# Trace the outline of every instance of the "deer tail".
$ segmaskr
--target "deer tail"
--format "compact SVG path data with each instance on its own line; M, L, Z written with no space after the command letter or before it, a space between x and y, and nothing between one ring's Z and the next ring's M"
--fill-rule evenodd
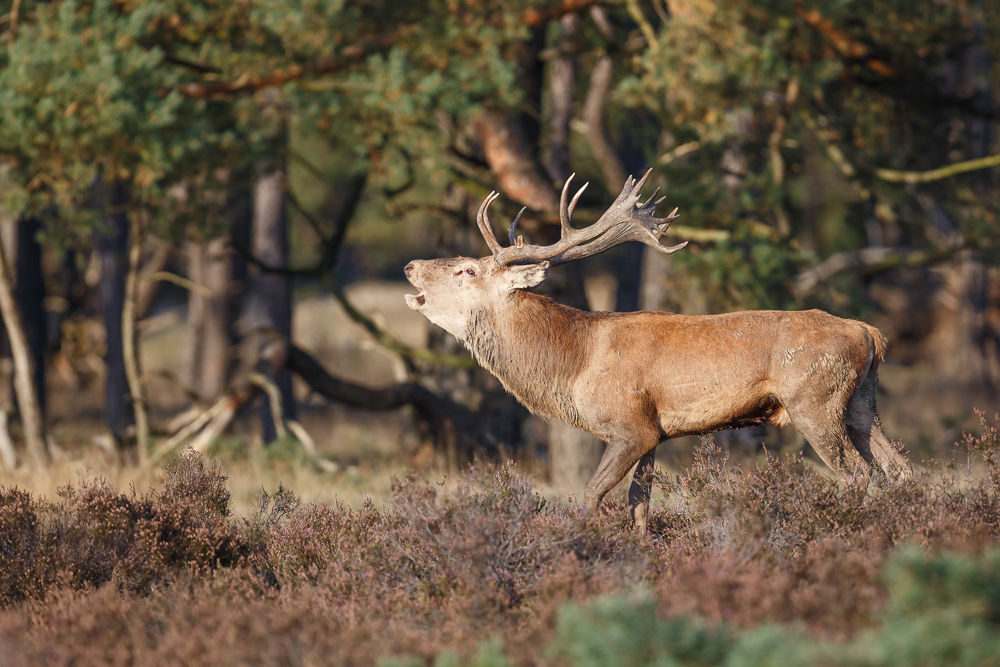
M862 325L871 341L873 349L873 365L877 367L878 363L884 360L885 355L887 348L888 342L884 335L876 328L863 322Z

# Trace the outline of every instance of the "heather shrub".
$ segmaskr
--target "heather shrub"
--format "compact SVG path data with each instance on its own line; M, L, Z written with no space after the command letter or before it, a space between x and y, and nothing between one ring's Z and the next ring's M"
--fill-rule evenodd
M880 576L886 557L896 545L911 544L935 551L950 550L977 553L1000 538L1000 446L996 431L984 422L983 435L966 437L961 445L965 461L960 465L932 465L910 481L894 485L878 480L864 493L838 485L833 479L804 463L800 457L766 456L764 461L743 466L733 464L723 452L707 441L696 450L693 464L679 477L656 473L654 481L669 499L668 506L653 512L651 526L668 567L655 577L654 585L662 614L692 614L751 627L763 621L783 623L798 622L823 635L845 639L874 622L886 596Z
M165 468L161 489L140 496L133 488L124 494L99 479L60 489L58 501L50 503L34 500L18 490L0 490L0 547L5 558L4 574L0 576L0 604L6 606L24 599L43 597L54 584L76 588L96 587L113 580L122 589L141 593L149 590L155 582L167 579L180 570L233 566L248 554L249 546L230 517L229 494L221 467L191 452L179 458Z
M654 509L648 538L635 537L623 500L611 497L600 515L541 496L513 465L477 465L455 483L425 483L412 476L396 481L387 507L302 504L289 489L263 490L246 518L232 517L224 473L212 460L189 453L166 468L160 488L140 495L93 480L64 489L55 502L43 502L17 490L0 489L0 610L0 653L20 664L201 664L473 665L534 664L840 665L997 664L1000 586L997 509L1000 499L997 432L986 427L982 435L963 439L957 462L933 466L906 484L875 483L866 494L841 487L798 457L766 457L757 464L737 466L709 444L699 447L693 466L677 477L653 476L668 502Z
M5 607L28 597L36 596L49 564L36 557L39 547L38 517L35 504L30 495L22 491L0 487L0 561L3 565L0 569L0 606Z
M452 492L440 497L434 489L407 479L396 485L393 492L394 511L407 528L398 534L399 546L408 552L415 573L432 596L448 589L466 592L469 613L483 613L515 607L536 589L540 574L568 558L578 565L577 577L588 578L604 563L639 558L631 531L613 516L591 517L580 507L556 504L541 498L525 479L514 474L513 463L485 473L473 469L468 477Z
M582 508L551 503L538 495L510 464L483 471L475 469L452 491L446 493L411 476L395 482L391 495L392 509L378 511L370 501L357 511L346 507L304 506L268 528L265 543L269 570L283 586L320 585L341 601L362 595L385 604L417 599L437 608L456 604L459 612L477 617L516 610L527 599L560 586L560 571L571 571L574 585L596 576L607 576L618 566L642 560L631 530L616 517L587 517ZM620 577L610 575L609 582L620 583Z

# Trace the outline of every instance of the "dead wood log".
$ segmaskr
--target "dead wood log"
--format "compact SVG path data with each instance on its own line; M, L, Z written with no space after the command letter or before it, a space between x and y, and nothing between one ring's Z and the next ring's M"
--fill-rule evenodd
M420 384L411 382L382 388L373 388L346 381L331 375L312 355L292 344L286 344L284 351L284 361L287 368L298 375L315 392L332 401L357 408L379 411L398 409L408 405L412 406L419 420L429 428L435 440L439 442L453 440L452 444L470 458L473 452L482 448L495 451L498 443L489 433L480 415L449 398L436 394Z

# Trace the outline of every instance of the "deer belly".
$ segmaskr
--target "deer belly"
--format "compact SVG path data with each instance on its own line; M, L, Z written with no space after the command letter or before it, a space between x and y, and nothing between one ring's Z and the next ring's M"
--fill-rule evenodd
M691 391L683 399L658 402L657 409L659 427L664 438L669 438L684 435L708 433L728 428L735 428L770 421L780 426L787 422L786 412L765 382L758 382L739 387L719 387L712 390Z

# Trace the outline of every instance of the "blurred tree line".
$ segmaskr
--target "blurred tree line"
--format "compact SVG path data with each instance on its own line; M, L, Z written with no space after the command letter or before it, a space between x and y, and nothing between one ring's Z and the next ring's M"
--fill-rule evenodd
M81 313L99 316L105 330L105 423L121 451L143 463L188 439L216 437L256 399L266 441L297 427L290 372L332 400L379 410L411 405L431 436L460 453L475 446L516 447L525 414L451 342L438 335L429 351L408 349L351 306L341 289L344 238L360 238L377 217L422 231L415 248L395 246L385 260L409 259L422 252L484 254L473 219L484 194L498 188L505 213L528 206L523 228L538 241L558 235L557 190L573 171L592 181L576 219L593 221L629 176L653 167L653 179L684 216L669 232L692 243L672 258L645 254L637 243L556 273L546 287L556 299L586 309L583 277L603 266L616 276L615 306L699 313L731 309L821 307L848 317L880 311L901 361L931 360L953 377L989 388L1000 382L997 246L1000 61L1000 8L994 0L926 2L833 0L432 0L428 1L268 0L0 0L0 202L6 267L0 273L0 299L13 360L16 398L30 455L44 465L45 367L66 344L66 323ZM319 284L404 361L413 382L376 390L346 383L289 342L294 282ZM163 280L188 288L192 338L181 376L195 407L168 425L149 424L135 332ZM548 441L555 470L576 478L601 445L555 425ZM295 224L312 234L312 249L292 258L288 239ZM297 172L326 182L322 193L297 192ZM235 326L252 293L256 304L250 327ZM239 356L237 343L249 340L257 355ZM479 396L477 413L454 397ZM316 167L315 150L322 151L330 168Z

